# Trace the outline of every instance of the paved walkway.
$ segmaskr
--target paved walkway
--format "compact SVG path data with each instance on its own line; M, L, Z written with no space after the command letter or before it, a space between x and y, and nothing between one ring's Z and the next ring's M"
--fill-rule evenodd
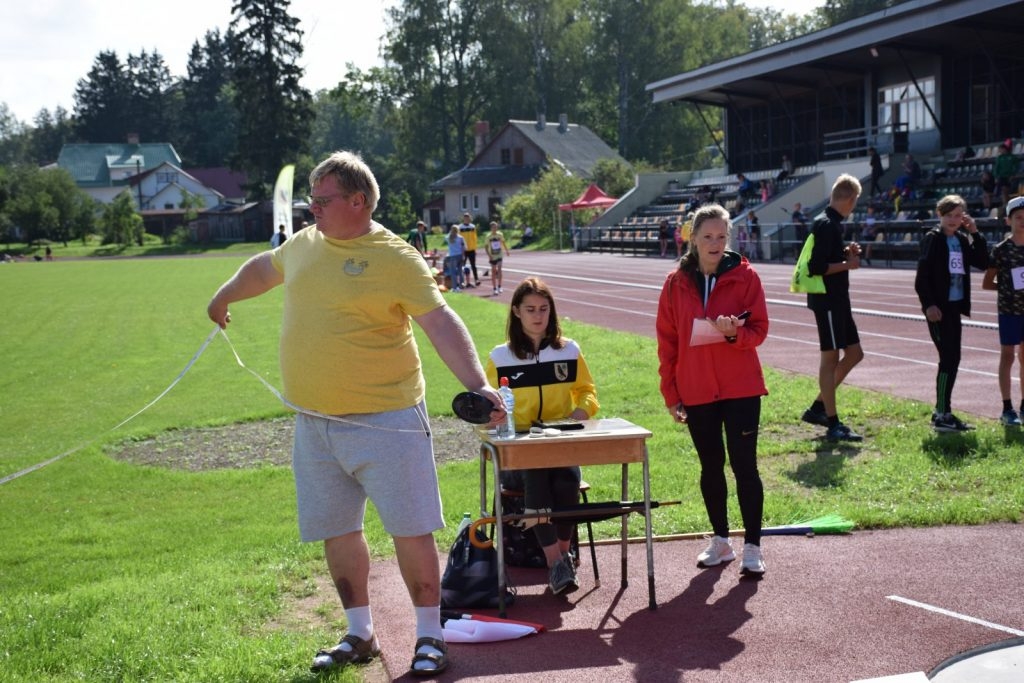
M705 544L704 540L663 542L655 544L656 610L648 610L643 543L629 546L629 586L621 591L617 545L598 547L602 587L594 587L588 558L580 568L581 590L564 599L547 594L544 570L514 570L519 596L508 616L545 624L545 633L503 643L450 645L452 667L440 681L640 681L820 683L850 681L906 674L925 674L957 654L1024 635L1024 613L1020 601L1024 531L1019 525L997 525L855 532L846 536L766 537L764 547L768 571L762 582L739 579L738 562L708 570L696 569L695 558ZM405 680L415 638L411 607L394 560L374 564L371 579L375 622L388 675ZM1020 674L1020 648L989 655L1000 664L1015 662ZM943 683L1002 679L945 677Z

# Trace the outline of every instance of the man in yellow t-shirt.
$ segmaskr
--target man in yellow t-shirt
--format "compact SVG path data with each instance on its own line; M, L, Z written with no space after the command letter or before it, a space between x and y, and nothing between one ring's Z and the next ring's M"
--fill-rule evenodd
M229 305L284 285L280 356L285 397L297 410L293 457L300 531L303 541L323 540L328 567L346 613L348 632L336 646L317 652L311 669L318 671L370 659L381 654L370 611L369 583L370 557L362 526L366 500L372 500L386 530L393 538L401 570L415 609L417 638L412 668L418 675L434 675L449 666L440 620L440 578L433 532L444 525L425 400L425 387L411 320L421 327L444 362L467 389L486 395L495 406L491 421L505 419L501 399L488 383L463 320L446 305L425 262L415 248L371 219L380 195L376 180L361 158L349 152L336 152L318 165L310 174L310 207L317 222L274 249L251 257L217 292L208 305L208 316L223 328L230 322Z
M465 259L468 263L471 269L475 285L470 285L468 277L466 279L468 287L472 286L479 287L480 283L476 263L476 254L478 246L478 235L476 226L471 221L471 215L466 211L462 217L462 223L458 226L460 233L466 244Z

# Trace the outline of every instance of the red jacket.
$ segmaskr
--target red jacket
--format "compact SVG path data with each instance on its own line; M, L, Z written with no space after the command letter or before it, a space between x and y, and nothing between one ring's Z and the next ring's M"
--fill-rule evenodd
M660 296L656 324L659 361L660 387L666 406L672 408L681 402L684 406L705 404L721 400L768 395L756 347L766 339L769 325L764 290L759 278L746 259L732 252L726 252L704 310L703 294L705 275L678 269L668 276ZM738 315L748 309L752 314L737 330L737 343L729 344L724 341L692 347L689 343L695 319L716 318L720 315Z

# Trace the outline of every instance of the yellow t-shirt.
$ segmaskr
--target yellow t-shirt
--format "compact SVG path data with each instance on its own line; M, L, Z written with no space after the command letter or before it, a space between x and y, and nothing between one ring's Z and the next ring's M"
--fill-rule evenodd
M280 360L285 398L301 407L332 415L389 411L410 407L424 399L425 386L410 316L421 316L445 304L425 260L410 244L375 222L368 234L348 241L326 238L314 225L302 230L271 252L273 266L284 275L284 306L280 344Z
M478 247L478 233L475 225L471 223L467 224L462 223L458 225L460 233L463 237L466 243L466 251L476 251Z

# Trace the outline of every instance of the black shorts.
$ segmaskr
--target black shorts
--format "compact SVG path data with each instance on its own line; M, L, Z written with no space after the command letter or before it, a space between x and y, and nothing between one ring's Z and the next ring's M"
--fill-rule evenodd
M860 343L858 332L850 306L841 306L814 310L818 331L821 351L841 350L853 345Z

